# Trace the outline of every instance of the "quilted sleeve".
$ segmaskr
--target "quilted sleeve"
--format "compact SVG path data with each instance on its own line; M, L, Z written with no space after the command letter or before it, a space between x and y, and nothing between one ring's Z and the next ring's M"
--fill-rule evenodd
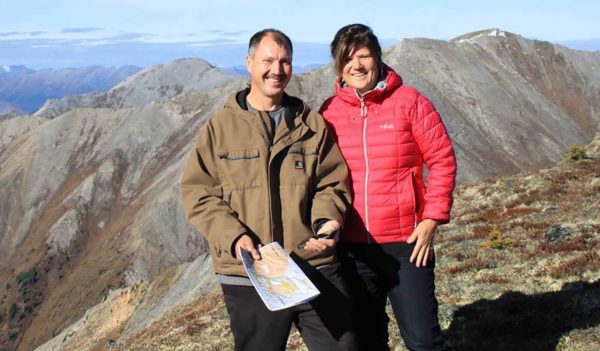
M433 219L443 224L449 221L453 199L452 194L454 189L457 169L455 156L450 138L438 112L433 105L425 96L418 94L416 100L415 106L411 114L412 132L429 172L427 179L427 189L425 195L425 201L422 218L427 219Z

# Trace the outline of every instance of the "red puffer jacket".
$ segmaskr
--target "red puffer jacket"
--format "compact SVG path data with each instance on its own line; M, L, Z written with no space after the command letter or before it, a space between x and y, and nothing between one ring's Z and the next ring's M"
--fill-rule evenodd
M342 87L336 83L336 95L324 102L321 113L333 129L340 148L349 166L354 194L354 205L345 224L343 241L362 243L385 243L406 241L419 221L423 219L433 219L446 224L449 220L456 174L456 162L451 142L439 115L430 101L413 88L402 84L402 78L389 67L384 66L385 80L378 83L375 88L360 98L351 87ZM423 162L429 171L426 187L423 180Z

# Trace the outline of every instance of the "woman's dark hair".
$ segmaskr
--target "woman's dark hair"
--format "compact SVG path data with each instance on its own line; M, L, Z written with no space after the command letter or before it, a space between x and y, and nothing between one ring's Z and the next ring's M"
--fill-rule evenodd
M382 51L378 39L370 27L362 24L351 24L341 28L336 34L331 44L331 54L334 61L334 68L338 75L340 76L347 59L356 47L364 46L368 48L375 59L379 67L381 68L382 62Z

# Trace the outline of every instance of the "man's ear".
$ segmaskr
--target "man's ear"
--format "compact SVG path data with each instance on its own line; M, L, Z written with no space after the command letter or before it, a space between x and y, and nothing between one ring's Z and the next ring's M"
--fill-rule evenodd
M246 58L246 67L248 72L251 73L251 67L250 69L253 59L250 55L247 55Z

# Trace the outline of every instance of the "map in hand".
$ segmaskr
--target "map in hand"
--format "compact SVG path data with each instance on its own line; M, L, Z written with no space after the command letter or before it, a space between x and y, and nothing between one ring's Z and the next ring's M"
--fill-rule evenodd
M248 251L241 249L241 255L242 261L250 279L256 290L268 309L272 311L280 310L306 302L317 296L320 292L297 265L284 250L279 243L275 242L264 246L259 249L262 259L260 260L254 260Z

